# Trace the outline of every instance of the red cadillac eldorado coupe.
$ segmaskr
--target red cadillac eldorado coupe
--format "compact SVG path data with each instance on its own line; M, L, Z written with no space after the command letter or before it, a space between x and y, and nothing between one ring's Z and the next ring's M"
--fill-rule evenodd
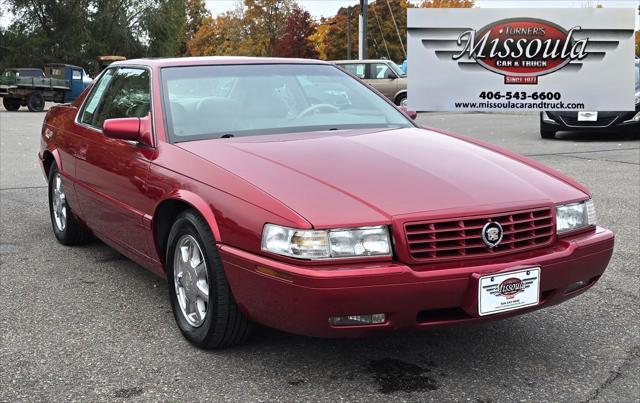
M63 245L76 245L97 237L166 280L177 325L188 340L202 348L224 347L246 341L255 322L298 334L326 337L354 337L404 329L415 329L507 317L562 302L588 289L599 279L611 258L614 234L596 225L595 208L588 190L568 177L521 156L476 140L417 126L409 116L366 85L329 63L307 60L209 57L155 60L132 60L112 64L74 103L52 107L45 117L39 158L49 185L50 215L55 236Z

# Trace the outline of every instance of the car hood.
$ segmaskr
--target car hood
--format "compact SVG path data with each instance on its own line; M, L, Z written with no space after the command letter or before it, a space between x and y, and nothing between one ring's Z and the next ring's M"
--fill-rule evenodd
M410 128L393 130L360 130L262 136L207 140L179 143L178 146L235 174L278 199L317 227L372 224L388 222L394 216L418 213L431 214L445 211L478 212L494 209L508 210L584 198L584 193L559 179L519 161L491 150L447 135L423 129Z

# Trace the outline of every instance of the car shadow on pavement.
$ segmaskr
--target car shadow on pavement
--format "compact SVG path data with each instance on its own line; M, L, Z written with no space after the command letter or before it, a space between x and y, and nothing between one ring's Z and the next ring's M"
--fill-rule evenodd
M504 369L514 365L513 346L518 346L518 360L543 363L554 358L540 353L551 340L543 331L536 332L526 320L521 317L474 325L393 333L386 335L355 339L321 339L294 335L261 326L246 345L230 349L208 352L216 356L223 355L241 360L260 358L261 364L269 369L270 375L283 380L283 387L319 387L343 383L371 385L367 389L385 395L397 393L426 392L451 387L474 371L481 377L484 372L504 374ZM474 401L484 401L484 396L474 396ZM501 379L505 386L513 380Z
M557 336L537 327L535 318L536 312L492 322L407 332L399 332L366 338L346 339L328 339L300 336L259 325L251 338L244 345L218 350L202 351L193 346L184 339L173 322L165 282L99 241L79 249L92 256L95 264L102 268L104 277L124 294L136 297L143 306L155 306L156 316L131 314L127 316L138 324L133 332L150 332L155 340L163 333L166 343L190 356L205 355L198 363L214 370L222 362L233 362L239 372L252 371L256 376L277 380L283 388L294 390L343 387L360 388L366 393L397 397L404 393L426 393L443 388L449 389L469 376L495 378L485 374L501 374L498 387L506 387L514 382L520 382L524 371L517 371L505 377L504 369L518 365L514 360L514 348L517 348L517 362L526 362L529 367L540 368L555 360L553 345L570 343L570 340L558 340ZM534 389L536 385L534 381L528 380L523 387ZM485 401L488 396L472 396L472 401ZM126 305L136 305L135 301L127 301ZM93 278L90 284L102 282Z

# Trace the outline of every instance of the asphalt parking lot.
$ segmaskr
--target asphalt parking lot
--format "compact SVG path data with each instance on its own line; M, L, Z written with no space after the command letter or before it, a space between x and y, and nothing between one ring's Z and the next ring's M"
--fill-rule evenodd
M60 401L134 400L191 401L213 400L242 401L459 401L484 402L593 401L632 402L640 398L640 270L640 142L637 136L560 134L556 140L540 140L536 114L421 114L419 122L477 137L529 156L577 179L593 191L600 225L613 229L617 238L613 260L599 283L590 291L562 305L498 322L357 340L327 340L302 337L262 328L246 346L211 352L198 351L183 338L174 323L164 282L99 242L80 248L67 248L57 243L50 229L45 182L36 159L43 113L0 111L0 396L0 401L35 400Z

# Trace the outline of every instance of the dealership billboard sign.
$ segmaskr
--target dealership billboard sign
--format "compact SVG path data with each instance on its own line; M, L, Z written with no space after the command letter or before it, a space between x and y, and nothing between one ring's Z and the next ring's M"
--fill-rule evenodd
M634 37L635 9L426 9L414 8L408 10L408 102L410 108L420 111L438 110L445 111L587 110L616 111L635 110Z

